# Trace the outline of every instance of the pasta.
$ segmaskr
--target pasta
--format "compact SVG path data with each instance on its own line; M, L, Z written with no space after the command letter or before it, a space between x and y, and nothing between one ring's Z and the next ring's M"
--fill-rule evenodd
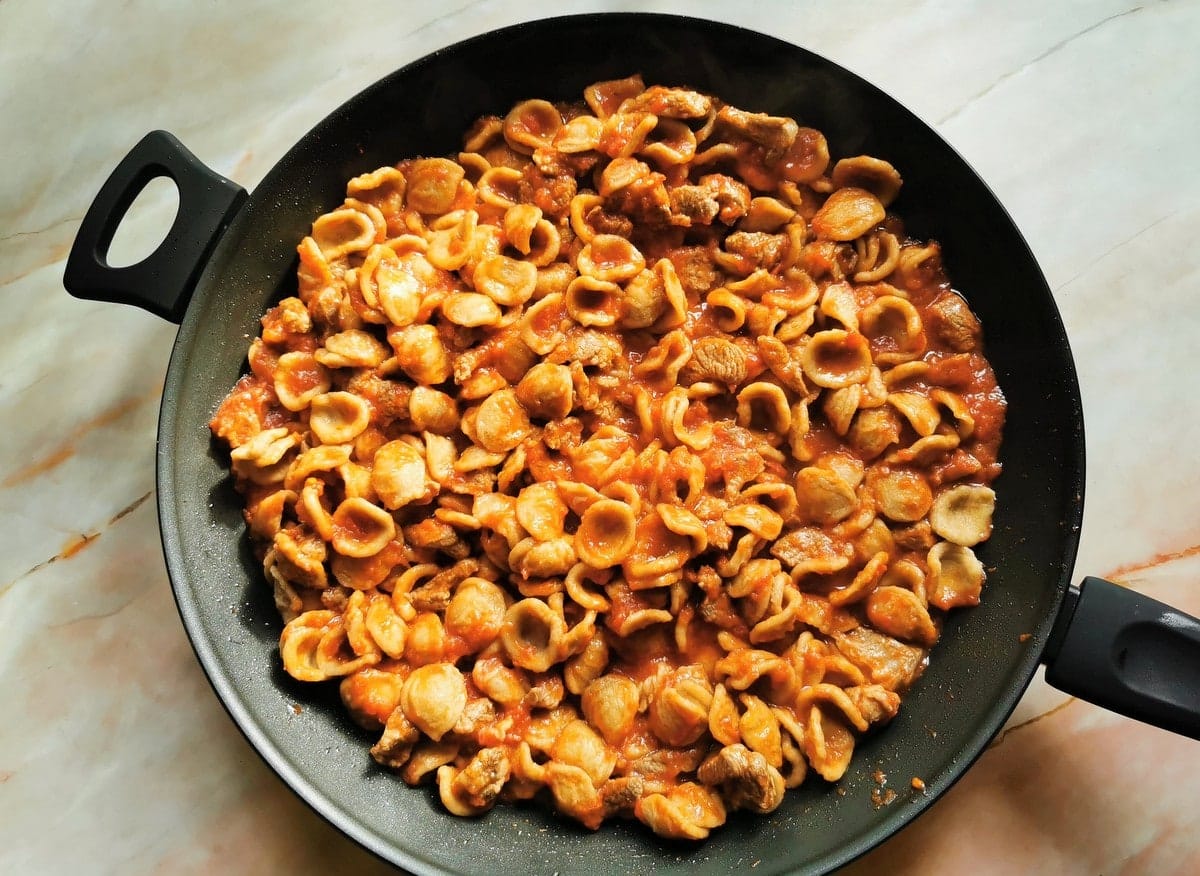
M684 87L649 86L636 76L592 85L570 105L532 99L475 122L457 156L406 159L349 181L345 203L317 218L300 244L297 289L269 310L249 351L249 368L215 413L210 428L227 445L249 532L284 622L279 648L284 669L299 681L335 681L353 719L379 736L371 756L410 784L431 783L449 813L475 817L501 801L540 798L593 830L612 817L636 818L662 837L701 840L738 809L767 814L812 773L831 783L845 775L858 736L892 719L939 637L944 611L978 603L986 574L974 550L991 532L1005 402L982 350L980 324L943 274L938 244L910 239L888 208L902 187L897 169L875 156L831 157L824 135L791 119L744 111Z

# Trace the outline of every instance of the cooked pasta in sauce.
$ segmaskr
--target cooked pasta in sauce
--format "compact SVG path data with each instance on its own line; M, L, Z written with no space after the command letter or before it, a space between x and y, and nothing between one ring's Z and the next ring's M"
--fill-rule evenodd
M980 325L943 272L938 244L910 239L887 209L902 187L898 169L874 156L831 158L824 135L791 119L744 111L684 87L647 86L637 77L593 84L571 105L532 99L472 125L456 157L411 158L350 180L345 203L318 218L299 246L298 292L269 309L249 352L249 369L214 414L211 430L227 444L249 531L284 622L279 652L286 672L303 682L337 680L349 714L379 736L370 755L411 785L431 781L451 814L480 815L499 801L540 798L592 829L611 817L634 817L662 836L702 840L736 808L769 814L811 772L831 783L846 773L858 735L892 719L938 638L944 612L979 602L985 571L972 549L990 535L1005 402L981 349Z

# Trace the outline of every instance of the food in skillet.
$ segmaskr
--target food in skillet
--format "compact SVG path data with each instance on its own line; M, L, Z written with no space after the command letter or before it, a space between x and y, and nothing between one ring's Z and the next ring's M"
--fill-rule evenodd
M500 801L546 796L558 810L595 829L608 817L635 817L663 836L700 840L737 808L768 814L811 772L834 782L848 769L857 735L891 719L937 640L943 612L978 603L985 573L972 548L989 536L1005 403L980 346L980 325L944 275L937 244L911 240L887 209L902 185L896 168L872 156L831 159L824 135L790 119L744 111L687 88L647 86L637 77L591 85L577 104L529 100L473 124L456 158L411 158L350 180L344 204L317 219L299 246L298 292L267 311L243 376L210 424L228 446L248 528L285 623L279 645L286 672L303 681L339 680L342 699L358 723L380 734L371 756L412 785L432 780L449 812L475 816Z

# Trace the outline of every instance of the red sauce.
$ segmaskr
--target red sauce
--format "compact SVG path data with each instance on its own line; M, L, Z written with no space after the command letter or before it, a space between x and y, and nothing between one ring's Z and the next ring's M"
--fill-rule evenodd
M439 307L449 291L473 286L471 273L438 270L417 254L398 257L425 290L418 320L432 322L455 365L457 388L439 384L466 415L492 388L517 384L538 357L522 340L531 333L554 348L546 358L572 368L576 403L569 418L549 424L533 415L536 440L520 445L525 465L455 476L434 501L452 514L431 518L432 503L393 512L400 534L374 558L332 557L329 567L342 587L384 589L408 563L460 560L465 550L492 560L478 572L496 578L511 598L545 598L575 630L586 612L568 598L555 604L565 586L560 573L525 580L505 571L512 544L491 519L481 530L442 521L470 512L472 497L494 491L514 494L530 482L581 481L594 490L638 492L633 552L585 585L611 603L595 626L610 655L604 669L640 683L687 664L705 667L713 684L733 677L786 713L796 713L792 665L776 659L807 632L816 638L800 657L800 676L849 686L851 675L833 642L875 617L862 601L834 607L829 594L860 598L866 560L879 550L928 570L929 529L892 519L884 536L867 531L869 505L821 528L817 511L782 523L791 543L753 544L753 566L741 566L752 522L726 514L741 488L756 480L796 486L798 471L814 461L842 474L856 502L887 504L894 517L920 518L944 483L990 481L1000 471L996 458L1006 407L971 320L945 278L935 244L915 250L893 217L878 226L901 240L908 260L877 284L854 283L856 244L816 239L805 225L773 238L750 223L775 210L810 219L828 192L829 158L824 136L804 127L785 149L765 116L731 139L738 117L722 113L705 148L726 140L703 164L673 168L649 155L622 158L606 177L608 159L627 151L649 126L646 113L604 119L642 87L633 79L597 85L588 93L603 125L599 148L583 159L541 145L533 159L497 138L470 147L516 174L491 174L502 198L539 207L562 235L560 257L574 272L583 246L565 218L574 194L585 188L607 192L584 218L595 233L589 255L600 271L624 268L636 246L649 270L669 258L685 300L653 303L652 326L618 331L619 345L598 329L573 326L562 300L502 328L462 328L442 319ZM277 364L284 353L311 353L334 328L315 300L322 291L362 265L362 253L342 258L332 269L311 246L301 245L300 294L318 328L292 333L304 321L293 300L266 313L250 367L213 418L213 432L235 446L275 423L306 431L304 417L282 409L274 387L301 397L331 380L370 404L372 429L356 440L356 459L365 465L380 442L413 434L408 376L388 369L322 369L311 355L293 356L285 372ZM837 432L824 411L847 398L816 387L800 366L802 346L781 332L786 355L754 334L808 307L814 286L850 294L859 314L881 295L903 295L921 315L923 339L896 316L821 353L825 370L860 373L869 354L885 374L903 343L926 343L911 377L900 383L875 374L862 387L862 406L886 411L871 448ZM483 695L470 677L472 654L518 667L542 663L545 629L534 622L510 643L495 644L494 617L458 615L445 630L438 612L426 610L410 626L410 642L437 641L437 657L460 666L473 707ZM434 217L419 215L405 198L478 211L478 222L496 224L503 250L503 208L479 205L477 165L457 187L460 169L442 160L396 165L409 178L408 194L384 193L375 199L391 233L423 234ZM917 442L916 427L882 393L908 390L928 397L939 388L960 395L974 431L934 461L893 468L886 454ZM546 714L558 694L552 678L516 668L534 693L470 731L478 744L515 748L535 725L544 736L564 714ZM622 771L635 762L666 791L697 767L697 752L665 745L640 713L628 738L616 746ZM773 434L775 413L739 405L738 390L756 379L781 385L794 418L807 411L812 423L806 435ZM382 722L403 676L375 683L365 670L343 686L343 695L359 720ZM576 105L563 117L536 103L506 119L508 136L526 150L584 109ZM377 529L367 514L334 514L334 541L365 542ZM702 339L712 339L708 374L699 351L679 374L649 373L648 363L671 358ZM364 319L364 329L398 344L402 333L351 291L348 304ZM847 757L855 739L832 707L823 711L826 748ZM735 311L707 303L719 286L742 287L746 322L724 333ZM881 627L920 609L894 593L877 615ZM788 599L784 630L760 628L771 601ZM876 497L871 484L894 473L900 499ZM817 312L808 334L843 327L827 310ZM282 525L311 531L317 522L292 508ZM668 112L668 93L650 92L642 98L648 110ZM680 435L662 408L687 400ZM680 534L667 526L692 519L699 519L703 534ZM747 291L741 280L765 267L771 280ZM328 507L340 507L343 487L330 474ZM571 814L594 827L604 812L590 808ZM632 170L641 176L613 193L605 187ZM630 632L629 620L653 611L653 624ZM687 513L659 512L658 507L689 498ZM242 484L251 507L270 491ZM862 657L873 671L902 658ZM937 428L947 434L963 426L944 414ZM469 134L479 140L499 121L494 116ZM332 586L319 597L332 606L345 594ZM465 431L448 430L458 452L466 450ZM773 192L785 208L750 202ZM570 539L580 511L573 507L563 534ZM722 735L739 736L738 719L730 717ZM911 655L914 648L887 637L896 652ZM618 433L586 443L601 426ZM781 511L787 499L756 500ZM713 120L685 118L693 131ZM580 709L578 695L566 694L564 704ZM667 124L649 135L670 140ZM804 571L822 563L832 572Z

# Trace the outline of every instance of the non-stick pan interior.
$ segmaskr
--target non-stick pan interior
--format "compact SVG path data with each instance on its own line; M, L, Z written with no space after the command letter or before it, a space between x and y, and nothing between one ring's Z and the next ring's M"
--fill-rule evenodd
M226 235L199 284L169 367L160 431L159 498L166 555L180 610L201 661L230 713L258 750L296 791L357 841L414 872L733 872L755 864L756 873L828 868L843 863L902 827L967 767L1007 717L1031 676L1071 571L1082 504L1083 440L1077 386L1063 328L1042 274L1004 209L964 162L924 124L880 91L830 62L771 38L722 25L664 16L610 15L535 22L447 48L397 72L338 109L288 153L255 192ZM636 824L609 824L595 834L534 806L500 806L480 819L451 818L428 789L414 790L375 766L365 750L373 740L345 719L334 686L299 685L282 673L277 653L278 621L267 586L248 550L238 499L205 424L243 368L247 345L268 302L294 285L295 246L315 216L341 202L348 178L408 156L454 153L468 124L481 113L501 113L521 98L577 99L588 82L636 73L651 83L692 85L745 109L787 115L827 133L833 157L866 153L890 160L905 176L904 190L893 207L914 235L940 240L951 275L984 323L987 351L1010 403L994 537L978 552L990 574L981 607L952 617L928 669L890 726L860 743L850 772L835 788L813 776L769 818L737 815L703 845L667 844ZM879 770L898 797L888 806L873 805ZM927 783L924 796L910 788L913 776Z

